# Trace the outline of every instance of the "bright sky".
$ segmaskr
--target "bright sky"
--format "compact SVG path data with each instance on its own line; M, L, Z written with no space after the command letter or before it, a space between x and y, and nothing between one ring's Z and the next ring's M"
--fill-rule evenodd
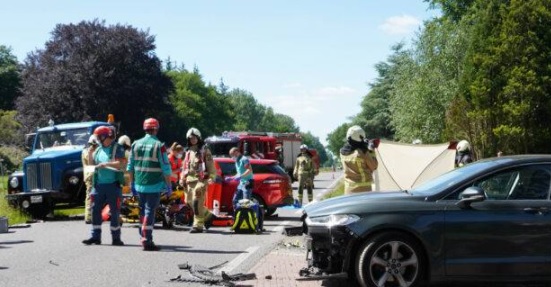
M21 62L29 52L43 48L56 24L78 23L83 20L103 19L108 24L127 24L156 36L157 56L162 60L169 58L190 70L196 65L206 81L217 85L222 77L226 86L248 90L262 104L273 107L276 112L292 116L302 132L311 131L324 145L327 134L359 112L361 99L370 91L368 85L376 76L374 64L386 60L392 45L402 40L409 44L422 22L437 14L436 10L428 10L428 4L421 0L351 0L347 1L317 0L215 1L211 0L191 1L175 0L155 1L139 0L111 1L107 0L81 1L70 0L32 1L21 0L2 5L0 12L0 44L9 46Z

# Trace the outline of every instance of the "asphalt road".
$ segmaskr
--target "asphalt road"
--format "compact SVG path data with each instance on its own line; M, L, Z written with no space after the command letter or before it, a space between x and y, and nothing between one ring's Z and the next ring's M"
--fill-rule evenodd
M82 220L56 221L49 221L20 228L10 228L8 233L0 234L0 286L182 286L205 286L200 284L170 282L169 280L178 276L189 277L187 271L178 269L178 264L189 263L209 267L227 262L218 271L223 270L230 274L245 273L263 256L272 250L284 237L282 233L285 226L299 226L300 209L279 208L275 216L265 221L266 233L259 235L240 235L232 233L228 227L213 227L207 233L190 235L187 228L163 229L158 226L154 232L154 241L163 248L158 252L145 252L141 250L137 226L133 224L123 224L122 236L125 246L110 246L111 241L108 224L104 222L102 245L84 246L81 241L89 237L89 227ZM321 173L316 179L315 197L327 192L329 187L341 174L340 173Z

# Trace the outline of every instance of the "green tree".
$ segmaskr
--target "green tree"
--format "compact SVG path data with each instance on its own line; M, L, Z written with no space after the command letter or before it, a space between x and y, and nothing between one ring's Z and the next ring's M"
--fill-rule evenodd
M35 51L28 56L23 67L22 79L23 93L16 101L19 119L27 131L33 129L38 125L45 125L50 118L59 123L87 120L106 120L108 113L115 114L117 120L121 121L121 131L133 137L143 135L142 123L145 118L152 116L159 118L162 125L168 113L168 94L171 88L171 81L161 70L161 63L155 54L154 36L129 26L117 24L108 26L103 22L95 20L90 22L83 21L78 24L58 24L52 32L52 37L45 45L45 49Z
M234 122L234 118L229 108L229 99L219 94L215 86L207 85L204 81L197 68L192 73L182 69L169 71L167 75L171 78L174 85L174 89L170 96L170 101L173 111L170 127L170 133L166 135L167 140L171 141L178 141L182 144L186 144L184 141L187 130L191 127L197 127L201 132L204 139L210 135L219 134L226 130L230 130Z
M19 95L19 90L21 86L21 82L17 58L11 53L11 49L3 45L0 45L0 110L13 110L15 106L14 101Z
M17 111L6 111L0 110L0 145L16 145L21 144L24 140L23 136L21 132L21 125L16 121L16 117Z
M335 130L328 134L326 139L328 144L327 149L332 153L336 155L340 155L340 150L344 144L346 139L346 135L348 128L352 125L349 123L345 123L338 126Z

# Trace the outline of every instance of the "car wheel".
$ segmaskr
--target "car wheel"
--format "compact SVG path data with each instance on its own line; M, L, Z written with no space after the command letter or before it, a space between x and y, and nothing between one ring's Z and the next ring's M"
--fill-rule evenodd
M359 250L359 255L356 259L355 270L357 279L360 285L366 287L374 287L378 286L393 287L411 287L418 286L423 278L425 263L424 256L421 248L417 242L404 234L396 232L390 232L377 235L363 244Z

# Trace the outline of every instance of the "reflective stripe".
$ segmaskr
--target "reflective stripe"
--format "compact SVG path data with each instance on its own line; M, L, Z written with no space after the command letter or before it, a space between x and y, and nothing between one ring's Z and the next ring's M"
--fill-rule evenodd
M156 157L145 157L135 156L134 159L137 160L144 161L159 162L158 158Z
M158 167L146 167L136 166L135 169L136 171L147 172L162 172L162 168Z
M100 229L101 231L101 225L94 225L93 224L92 229Z
M111 231L116 231L120 230L120 226L114 227L112 226L110 227Z
M360 158L356 158L355 161L358 172L361 176L361 182L366 182L367 180L367 175L362 167L363 160Z
M145 230L153 230L154 229L153 226L149 225L145 225L147 226L142 226L142 229Z

